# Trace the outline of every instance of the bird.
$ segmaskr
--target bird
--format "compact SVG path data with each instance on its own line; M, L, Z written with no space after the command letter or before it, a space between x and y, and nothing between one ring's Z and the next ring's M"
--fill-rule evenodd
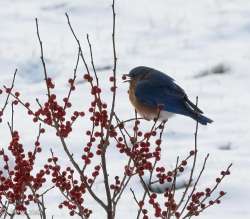
M213 120L203 115L203 111L195 104L191 102L183 88L176 84L174 79L166 74L158 70L149 67L143 66L138 66L129 71L129 74L124 74L123 76L124 82L129 82L129 88L128 92L130 101L136 110L144 119L149 120L156 120L166 121L174 115L177 114L183 115L191 118L203 125L206 125L213 122Z

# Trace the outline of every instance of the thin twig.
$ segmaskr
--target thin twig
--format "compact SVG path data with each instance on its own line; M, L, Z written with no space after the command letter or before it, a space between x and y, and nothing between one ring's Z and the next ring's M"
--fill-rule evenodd
M46 84L47 86L48 82L48 77L46 65L44 58L43 45L42 41L41 40L39 30L38 20L39 19L35 18L36 24L37 35L40 47L41 57L40 57L42 62L44 75L45 77L44 79ZM47 87L46 85L47 92L48 98L50 98L50 89L48 85Z
M78 47L80 51L80 56L83 62L88 74L90 75L90 72L86 61L83 55L82 47L80 42L78 38L75 33L70 21L69 17L67 13L65 13L67 20L68 24L73 35L78 45Z
M12 81L11 88L10 86L9 91L4 104L1 110L2 115L3 114L8 104L9 98L11 94L12 90L14 86L16 76L17 72L17 69L15 69L15 70ZM6 87L3 88L8 89Z
M130 190L132 194L134 199L138 206L139 206L139 203L135 195L135 193L132 189L131 187Z
M204 160L202 168L200 171L200 172L197 178L195 183L194 184L193 188L188 197L188 198L185 203L180 213L181 214L183 213L186 208L187 205L192 197L192 196L196 190L197 185L200 179L202 174L205 169L207 160L208 160L209 156L209 154L207 154ZM177 208L178 210L179 205ZM180 204L182 204L181 202Z
M175 196L176 186L176 184L177 170L178 172L177 168L179 160L179 156L177 156L177 158L175 168L173 182L170 189L171 198ZM169 206L167 209L167 213L166 218L170 219L172 215L171 210L171 209ZM167 197L170 198L170 196Z
M97 75L96 70L94 63L93 55L92 46L89 39L89 35L87 33L87 39L89 47L91 60L91 64L93 69L96 81L97 87L99 87L99 80Z
M47 189L42 193L38 196L43 196L51 190L55 188L55 186L51 186L51 187Z
M116 94L116 73L117 59L116 54L115 35L115 26L116 22L115 15L116 17L115 8L115 0L113 0L112 4L113 22L112 40L113 50L113 79L114 77L113 84L113 88L112 105L110 111L109 119L108 123L108 127L103 147L103 151L101 155L102 168L103 172L104 181L106 194L107 198L107 217L110 219L114 218L115 212L112 212L113 209L112 204L112 199L109 185L109 181L106 163L106 149L108 145L108 138L110 137L109 132L110 134L110 129L114 115L115 110Z
M42 200L42 201L38 198L36 198L36 203L39 210L40 215L41 219L46 219L46 210L43 200L43 196L41 196ZM36 197L36 193L32 186L33 185L29 185L29 187L34 197Z
M181 198L177 206L178 208L181 205L184 199L185 198L189 188L190 188L193 178L193 176L196 164L197 156L197 143L198 127L198 115L197 113L196 123L195 134L194 132L195 140L195 144L194 157L192 166L190 175L189 180ZM196 97L196 106L198 106L198 97Z
M114 77L113 86L114 90L113 91L112 104L110 114L109 122L109 126L111 125L113 116L114 116L115 105L116 99L116 73L117 61L116 50L115 33L116 21L115 4L115 0L113 0L112 4L113 22L112 38L113 52L113 79Z
M80 55L81 51L79 48L78 51L77 58L73 74L73 80L71 85L70 83L70 88L67 96L67 100L64 105L63 109L65 110L67 106L67 104L69 101L71 94L73 90L73 88L77 75L76 76L77 72L77 71L79 63Z
M9 128L11 136L13 136L13 132L14 128L13 125L14 127L13 119L14 121L14 104L12 101L11 108L11 122L7 122L7 124Z
M222 178L221 176L219 183L218 181L212 189L211 188L210 194L211 194L216 190L218 186L225 177L227 175L222 175ZM230 163L227 168L226 172L228 172L233 164L231 163ZM208 197L207 196L202 199L204 200L201 200L201 204L205 202Z

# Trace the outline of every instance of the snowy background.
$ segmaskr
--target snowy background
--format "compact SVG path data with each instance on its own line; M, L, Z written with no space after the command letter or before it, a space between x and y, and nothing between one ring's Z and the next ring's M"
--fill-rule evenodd
M116 4L117 18L117 49L119 82L117 112L125 119L133 116L133 108L128 104L127 89L127 84L121 83L121 75L128 72L132 68L139 65L144 65L156 68L165 72L174 78L186 91L192 101L199 95L199 105L205 112L208 117L212 118L215 122L207 127L199 127L199 164L201 164L206 153L210 153L209 163L201 182L202 188L213 184L215 178L229 163L233 161L232 175L225 180L222 187L228 193L223 199L222 204L208 209L200 218L204 219L221 218L250 218L250 176L249 172L250 160L250 115L249 89L250 77L250 0L159 0L155 1L145 0L117 0ZM64 13L68 12L73 26L81 40L88 60L88 49L85 35L89 33L93 48L96 66L100 69L108 69L112 64L112 50L111 31L112 23L111 0L0 0L0 76L1 84L10 84L14 70L18 68L16 86L25 100L32 100L35 104L35 97L45 98L39 46L36 36L35 23L35 17L39 18L40 32L44 45L45 56L50 75L55 79L58 94L62 96L67 89L66 80L72 75L77 53L76 44L69 30ZM176 116L168 122L167 130L164 136L165 143L167 148L167 155L164 161L167 165L172 165L178 154L184 157L193 147L195 122L191 119L180 116ZM21 130L22 140L28 147L34 141L29 136L34 136L37 131L27 119L23 110L18 108L15 115L15 128ZM136 211L136 205L129 190L119 206L118 218L134 218ZM52 196L48 197L49 215L53 214L55 218L67 218L63 211L56 210L58 204L62 199L52 192ZM52 148L59 157L61 152L57 140L52 137L53 133L48 129L43 141L47 148ZM84 108L87 101L86 84L79 83L78 94L74 96L77 106ZM73 153L77 153L84 141L84 137L76 131L69 141ZM121 156L114 152L109 156L112 161L109 165L111 175L115 175L119 169ZM107 101L110 97L108 80L111 70L103 70L98 73L103 83ZM6 147L9 137L5 120L1 125L0 140L1 146ZM103 218L103 212L89 200L88 207L97 209L93 218ZM214 74L217 65L224 67L224 74ZM43 164L43 160L48 156L45 151L40 156L38 166ZM130 186L136 190L139 181L135 179ZM78 73L79 81L85 70L82 66ZM35 211L31 218L37 217ZM79 98L84 98L85 102L81 102ZM87 124L76 124L80 127ZM145 120L145 126L150 125ZM132 201L128 206L128 199Z

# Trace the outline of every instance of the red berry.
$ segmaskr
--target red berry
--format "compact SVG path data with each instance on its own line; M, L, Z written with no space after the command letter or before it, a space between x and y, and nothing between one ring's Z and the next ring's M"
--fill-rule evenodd
M112 82L114 81L114 77L112 76L108 79Z
M224 191L220 191L220 196L224 196L225 194L225 192Z
M116 91L116 87L113 86L110 88L112 92L115 92Z
M220 178L216 178L216 182L219 183L221 182L221 179Z
M181 164L184 166L188 165L187 164L187 161L185 160L183 160Z
M195 153L195 151L193 150L190 151L190 156L194 155Z

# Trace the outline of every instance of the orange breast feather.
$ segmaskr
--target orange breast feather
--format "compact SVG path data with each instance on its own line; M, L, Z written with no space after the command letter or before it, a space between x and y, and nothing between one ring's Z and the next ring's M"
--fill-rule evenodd
M157 107L150 107L140 102L136 96L135 95L136 82L137 81L133 80L130 82L129 93L129 98L131 102L135 108L138 113L143 117L148 120L151 120L157 117L158 113L158 111Z

